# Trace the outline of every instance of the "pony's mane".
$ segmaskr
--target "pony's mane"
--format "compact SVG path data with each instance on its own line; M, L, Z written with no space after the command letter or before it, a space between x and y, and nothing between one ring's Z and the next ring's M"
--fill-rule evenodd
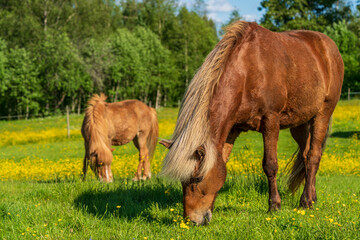
M89 155L95 152L98 156L98 160L104 163L111 163L112 159L112 154L110 149L108 145L108 125L105 118L106 110L105 102L107 98L104 94L94 94L92 98L88 102L88 106L86 110L82 130L84 138L87 143L88 147L87 151Z
M209 104L214 91L224 70L224 67L230 54L239 41L242 37L249 24L243 21L237 21L228 27L225 35L209 54L189 85L182 101L174 133L172 139L172 144L163 162L163 166L162 173L167 176L185 181L189 180L195 169L196 162L193 154L200 145L205 148L206 155L199 170L201 175L206 175L208 171L212 168L216 160L216 150L210 136L210 124L208 114Z

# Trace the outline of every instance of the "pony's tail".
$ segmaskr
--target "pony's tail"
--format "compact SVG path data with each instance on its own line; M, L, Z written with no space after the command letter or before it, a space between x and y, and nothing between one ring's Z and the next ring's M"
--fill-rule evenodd
M152 158L154 154L157 143L158 137L158 123L156 110L154 108L150 108L151 110L151 127L149 135L147 141L147 145L149 152L149 157Z
M288 184L289 189L293 194L298 190L300 186L303 182L305 178L305 160L303 154L304 153L299 150L299 147L293 155L292 160L294 162L293 166L289 175ZM331 132L332 118L332 116L329 121L329 122L326 135L322 143L322 154L324 151L326 146L326 142Z

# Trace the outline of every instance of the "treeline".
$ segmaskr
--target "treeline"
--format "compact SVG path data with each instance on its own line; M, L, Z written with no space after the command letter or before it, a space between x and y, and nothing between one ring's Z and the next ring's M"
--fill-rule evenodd
M104 92L108 95L110 101L118 101L124 99L139 99L152 106L172 106L177 105L187 85L205 57L217 43L218 39L214 22L205 16L177 4L177 0L127 0L121 1L105 0L0 0L0 116L21 115L27 117L33 115L48 115L63 112L67 105L74 112L79 112L84 109L87 100L93 93Z
M35 115L45 116L63 112L68 105L72 112L81 112L86 105L87 99L94 93L103 92L108 95L111 102L131 98L138 99L152 106L176 106L195 72L218 41L222 30L218 34L214 22L207 17L204 0L195 0L192 9L179 5L178 0L0 0L0 116L22 116L27 117ZM296 29L310 29L324 32L334 39L338 45L344 59L346 71L344 89L349 88L360 91L360 63L359 49L360 23L359 18L360 2L356 9L351 7L347 1L321 0L263 0L260 7L266 10L260 24L274 31ZM236 9L225 25L242 18Z

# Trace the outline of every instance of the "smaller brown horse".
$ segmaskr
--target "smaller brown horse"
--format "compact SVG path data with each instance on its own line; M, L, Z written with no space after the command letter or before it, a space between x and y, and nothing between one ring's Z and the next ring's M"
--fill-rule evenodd
M113 181L111 169L112 158L113 158L111 145L124 145L132 141L139 151L139 163L137 171L133 180L141 180L151 179L150 159L153 155L156 146L158 135L158 124L156 110L137 100L126 100L114 103L109 103L105 102L107 97L103 94L99 95L96 94L89 100L81 130L85 143L85 155L83 165L83 175L85 179L89 163L91 168L100 181L109 182ZM144 170L142 176L142 169Z

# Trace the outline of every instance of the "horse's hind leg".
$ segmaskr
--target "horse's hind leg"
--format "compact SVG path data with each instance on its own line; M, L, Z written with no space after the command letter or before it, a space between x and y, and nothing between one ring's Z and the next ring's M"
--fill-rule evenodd
M281 207L281 199L277 188L276 175L278 170L277 155L277 145L279 134L280 129L280 125L278 115L274 114L269 114L263 118L262 130L264 146L263 168L266 175L268 179L269 191L269 211L276 210Z
M310 123L306 123L290 129L290 131L292 136L298 145L299 149L296 157L295 158L291 173L288 181L289 189L293 192L295 192L299 187L303 181L305 177L305 163L307 162L307 158L310 147L310 131L309 133Z
M326 140L327 130L328 132L328 126L332 112L325 113L321 111L314 119L310 127L310 133L311 137L310 142L310 148L308 156L308 160L305 164L305 185L303 193L300 200L300 205L304 207L312 207L313 203L317 200L315 184L316 182L316 174L318 170L320 161L322 154L323 148L322 150L323 145Z
M150 179L151 177L151 172L149 156L149 151L147 147L147 140L148 134L143 133L145 132L140 132L136 138L134 139L134 143L137 148L138 148L139 152L139 163L137 172L133 180L137 180L141 179L143 180ZM142 173L142 169L144 169L143 174Z
M142 174L143 162L140 156L139 157L139 162L138 166L137 171L135 174L134 178L131 180L136 181L137 181L141 179ZM136 136L133 140L133 142L135 146L139 151L140 152L139 142L138 141L138 137Z

